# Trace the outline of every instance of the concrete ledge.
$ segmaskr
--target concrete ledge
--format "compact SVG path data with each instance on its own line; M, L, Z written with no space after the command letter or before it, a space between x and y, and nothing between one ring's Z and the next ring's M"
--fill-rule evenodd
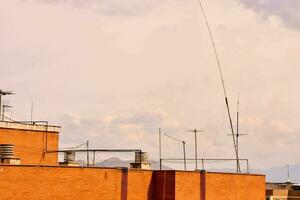
M55 126L47 125L49 126L43 125L38 125L28 124L16 122L12 122L0 121L0 129L10 129L27 130L33 131L54 132L59 132L60 128L59 126Z

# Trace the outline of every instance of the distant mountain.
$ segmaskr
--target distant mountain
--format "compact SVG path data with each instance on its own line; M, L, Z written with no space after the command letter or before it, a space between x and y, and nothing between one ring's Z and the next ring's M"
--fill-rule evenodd
M265 174L266 176L266 181L271 182L285 182L288 180L287 175L287 166L276 166L278 167L273 167L269 169L264 170L258 169L253 169L252 168L251 173L261 174ZM101 167L130 167L131 160L122 160L116 157L113 157L100 162L95 163L96 166ZM290 165L290 181L296 183L300 183L300 163L292 165ZM234 173L235 171L234 169L222 168L223 169L211 168L206 170L209 170L207 171L220 172L229 172ZM159 162L151 160L151 168L154 170L159 170ZM164 165L161 167L166 170L171 170L173 169L169 167ZM85 165L85 162L82 160L77 161L82 165Z
M95 166L102 167L130 167L130 163L134 162L131 160L122 160L116 157L112 157L112 158L107 159L101 162L99 162L95 163ZM151 160L150 161L151 165L151 169L154 170L159 170L159 162ZM161 166L166 170L171 170L173 169L167 166Z
M253 170L254 173L262 173L266 174L266 177L267 181L272 182L286 182L288 179L288 173L287 166L277 166L279 167L275 167L265 170ZM296 183L300 183L300 163L296 163L298 164L290 165L290 181Z
M262 174L266 175L266 181L271 182L286 182L288 181L288 177L287 166L276 166L278 167L273 167L269 169L264 170L258 169L253 169L249 172L257 174ZM300 183L300 163L292 165L290 165L290 181L294 183ZM207 170L209 171L220 172L228 172L233 173L236 171L233 169L226 169L228 168L219 169L211 168Z

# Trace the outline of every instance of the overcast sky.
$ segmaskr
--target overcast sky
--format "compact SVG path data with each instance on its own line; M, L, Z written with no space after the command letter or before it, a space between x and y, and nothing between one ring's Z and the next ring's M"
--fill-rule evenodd
M61 147L76 145L89 139L93 147L104 148L140 148L149 153L152 159L157 159L157 130L160 126L166 133L187 141L189 158L193 156L193 136L185 130L194 128L207 130L199 138L199 157L214 158L234 158L232 139L225 135L230 132L221 84L209 37L197 0L129 0L10 0L0 2L0 81L1 89L13 90L17 95L5 99L15 108L8 115L18 120L30 119L30 103L34 102L34 120L48 120L53 124L62 126L61 135ZM250 134L241 138L241 158L250 158L251 168L262 168L299 162L300 126L299 64L300 40L300 0L204 0L203 2L214 34L225 78L232 114L235 118L237 94L240 91L241 133ZM182 157L180 144L168 139L163 138L164 157ZM123 159L132 157L125 155Z

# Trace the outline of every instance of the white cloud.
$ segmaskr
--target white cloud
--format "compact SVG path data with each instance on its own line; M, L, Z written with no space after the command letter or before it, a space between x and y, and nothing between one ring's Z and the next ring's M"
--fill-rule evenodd
M22 113L30 113L31 100L34 99L34 119L48 119L63 126L61 138L65 145L79 144L89 138L98 148L131 147L138 147L150 152L152 156L157 156L157 129L160 125L167 133L186 140L188 145L188 156L193 157L193 136L186 132L186 129L198 128L208 130L199 137L199 155L206 157L225 157L229 158L234 156L231 138L225 136L229 131L228 123L221 86L207 31L196 1L175 1L163 3L159 6L146 5L146 13L120 17L112 17L92 9L79 9L69 1L61 5L28 1L22 3L18 0L1 2L0 13L0 64L1 68L0 83L3 89L13 89L18 95L10 98L11 102L15 109ZM204 3L216 40L233 114L235 110L235 98L239 88L241 95L241 117L245 119L241 125L241 131L252 134L240 140L242 144L241 151L243 157L248 157L258 167L298 161L295 155L289 150L288 145L292 143L292 150L300 141L296 136L300 127L298 122L300 118L298 110L300 98L297 92L299 83L299 56L300 46L299 33L282 26L278 18L272 16L272 20L258 21L254 12L244 8L238 0L211 0ZM177 157L182 155L180 145L169 140L164 140L165 155ZM286 137L279 137L283 132ZM90 6L91 2L84 6ZM266 155L271 159L265 159Z
M124 16L134 16L144 14L152 11L156 8L158 7L166 1L164 0L159 0L161 1L155 0L133 0L129 1L115 0L63 0L65 1L57 0L21 0L24 2L33 2L46 3L52 5L59 4L57 5L66 6L74 6L72 7L78 8L89 9L101 14L111 16L117 16L115 17Z
M242 3L258 12L264 17L270 17L268 16L273 15L277 16L282 19L286 26L290 27L291 28L299 29L300 27L300 15L298 11L299 11L300 7L300 2L297 0L245 0L241 0Z

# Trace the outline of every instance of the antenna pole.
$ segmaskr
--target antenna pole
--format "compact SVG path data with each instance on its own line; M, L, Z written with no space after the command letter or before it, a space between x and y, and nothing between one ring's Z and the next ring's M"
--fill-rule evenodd
M236 156L237 162L237 170L239 173L240 169L239 159L238 152L236 142L236 140L234 130L231 116L228 101L227 94L222 71L220 63L218 54L214 40L214 38L212 32L212 31L208 22L208 20L203 6L201 0L198 0L200 7L204 17L211 41L213 48L213 49L217 63L218 68L222 84L225 99L226 107L227 111L230 125L233 142Z
M96 157L95 153L97 152L93 151L93 166L95 166L95 155Z
M184 169L186 172L186 151L185 147L186 143L184 140L180 140L174 137L167 134L163 134L166 136L183 144L183 156L184 160L183 158L184 162Z
M159 163L160 171L162 168L162 162L161 147L161 128L159 128Z
M197 144L197 133L205 131L203 130L199 130L195 129L193 130L188 130L188 132L193 132L194 133L195 145L195 166L197 171L198 169L198 154L197 156L198 152L197 154L198 149Z
M196 170L198 170L198 161L197 158L198 160L197 149L198 149L197 146L197 131L195 128L194 132L195 136L195 162Z
M186 171L187 168L186 163L186 142L184 141L182 141L183 145L183 149L184 159L184 170Z
M31 122L33 122L33 100L31 103Z
M86 143L87 149L87 166L89 166L89 143L88 139Z
M236 138L236 151L238 156L237 157L237 166L241 165L240 164L239 161L239 93L238 93L237 108L237 123ZM241 171L240 167L237 167L237 173L241 173Z

